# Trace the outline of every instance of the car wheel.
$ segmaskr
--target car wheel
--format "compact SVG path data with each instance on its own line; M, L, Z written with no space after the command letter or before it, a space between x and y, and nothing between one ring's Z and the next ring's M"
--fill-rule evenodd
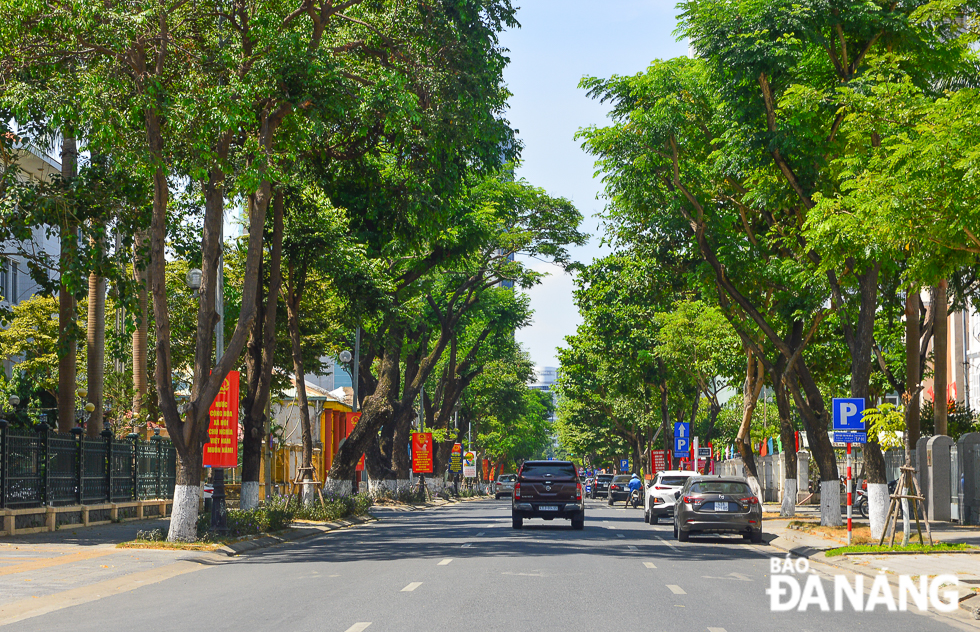
M584 512L578 512L571 520L571 525L574 530L584 530L584 524L585 516Z
M608 505L612 507L614 503L614 499L611 497L609 497L608 501Z
M499 494L495 494L495 500L499 500L500 499L500 495Z
M678 539L678 530L677 525L675 522L673 525L673 535L675 539Z
M512 527L515 529L522 529L523 525L523 517L518 515L512 515Z
M763 534L761 530L752 532L751 537L751 542L754 544L761 544L763 541Z
M677 533L677 537L678 541L683 542L689 542L690 533L687 531L679 530L678 528Z
M650 524L650 515L649 511L645 511L644 516L644 521L646 524Z

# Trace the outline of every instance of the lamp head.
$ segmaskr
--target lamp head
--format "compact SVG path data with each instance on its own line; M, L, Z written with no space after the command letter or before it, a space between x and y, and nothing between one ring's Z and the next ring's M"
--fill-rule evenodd
M351 362L352 358L352 354L348 350L344 350L339 354L339 358L342 362L347 363Z
M194 268L187 271L185 278L185 282L189 288L195 291L199 290L202 284L203 272L199 269Z

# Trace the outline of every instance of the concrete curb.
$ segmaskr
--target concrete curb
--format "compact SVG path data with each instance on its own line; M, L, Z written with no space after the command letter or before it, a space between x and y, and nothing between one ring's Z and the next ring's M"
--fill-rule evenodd
M828 558L823 552L834 547L816 548L804 545L783 536L778 536L772 540L768 544L789 554L833 567L874 578L879 574L878 572L849 562L845 555ZM980 596L971 590L960 586L959 608L972 614L974 618L980 620ZM885 574L890 584L897 588L898 584L897 578ZM950 552L950 554L960 553L962 552Z
M267 548L280 544L298 541L318 536L336 530L378 520L375 516L369 514L365 516L357 516L350 518L322 524L306 524L302 527L291 527L275 534L271 534L257 538L234 543L219 547L212 552L233 557L245 553Z

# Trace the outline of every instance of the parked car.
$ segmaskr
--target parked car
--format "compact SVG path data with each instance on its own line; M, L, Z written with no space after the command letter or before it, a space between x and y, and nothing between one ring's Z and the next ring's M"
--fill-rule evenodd
M522 528L524 519L535 518L550 520L557 518L569 519L573 529L580 530L584 528L585 511L583 487L573 463L568 461L526 461L519 470L514 486L512 506L512 524L515 529Z
M690 477L697 476L698 472L679 470L667 470L658 473L652 485L648 487L645 499L645 522L654 525L663 517L673 518L675 499L675 492L680 490Z
M738 533L753 543L762 543L762 506L743 477L695 476L689 478L681 489L675 493L676 497L674 513L674 535L679 541L687 542L691 534L708 533Z
M613 505L615 501L621 500L626 501L629 497L629 483L631 479L631 475L618 475L613 477L609 485L609 490L607 496L609 505Z
M613 478L613 474L597 474L594 478L591 493L591 498L595 499L599 497L604 497L608 495L609 485Z
M495 483L494 494L496 499L500 499L503 496L513 496L514 485L517 478L516 474L503 474L498 476Z

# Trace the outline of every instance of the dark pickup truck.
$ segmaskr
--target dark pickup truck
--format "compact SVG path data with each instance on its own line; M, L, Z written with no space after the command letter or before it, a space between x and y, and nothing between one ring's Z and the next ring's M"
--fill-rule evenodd
M569 519L573 529L580 530L584 528L584 510L583 487L574 464L568 461L526 461L520 469L514 487L512 506L513 529L521 529L525 518L541 518L545 520L552 520L556 518Z

